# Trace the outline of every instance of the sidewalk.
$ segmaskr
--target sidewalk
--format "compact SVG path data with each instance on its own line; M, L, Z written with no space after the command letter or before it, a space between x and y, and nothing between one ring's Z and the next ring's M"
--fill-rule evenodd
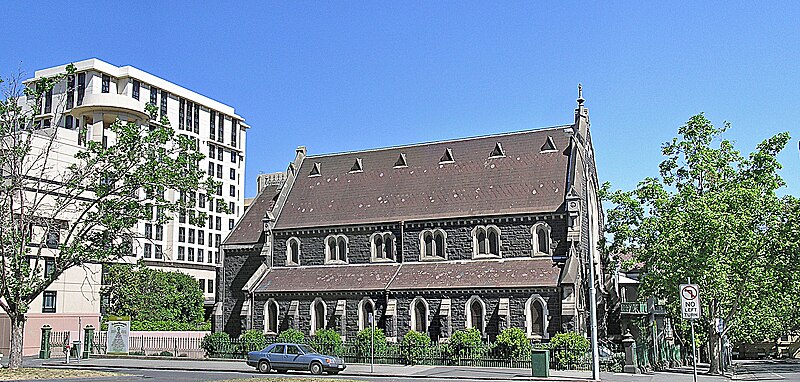
M491 368L417 365L413 366L387 365L374 365L374 372L370 372L370 364L349 364L346 369L339 375L346 376L423 378L460 379L466 378L488 380L544 380L531 377L531 370L516 368ZM96 358L70 363L68 367L85 367L111 369L131 369L230 372L256 373L254 368L247 366L243 360L206 360L184 359L160 359L144 358ZM570 381L585 381L591 378L591 372L573 371L559 371L551 370L549 380ZM52 359L41 362L41 366L55 366L62 367L66 366L63 360Z

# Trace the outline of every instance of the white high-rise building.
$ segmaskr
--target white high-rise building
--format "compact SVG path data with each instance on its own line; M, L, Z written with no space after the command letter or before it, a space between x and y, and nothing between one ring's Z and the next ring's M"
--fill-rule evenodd
M209 218L204 226L193 225L187 216L180 216L164 225L142 220L136 225L141 238L134 244L135 252L121 261L132 263L141 260L150 267L189 274L197 279L204 294L207 317L212 313L215 302L217 269L220 265L220 245L244 211L244 180L246 132L249 127L232 107L130 66L117 67L95 58L74 63L77 72L60 83L45 98L37 122L42 129L59 126L58 144L53 148L71 151L58 157L69 162L76 151L89 140L113 143L113 136L107 133L108 127L117 120L153 123L145 111L147 102L157 106L159 116L166 115L177 134L183 134L198 142L200 151L207 156L198 165L223 185L208 196L199 191L188 195L167 194L167 198L185 197L195 201L195 210L205 212ZM99 317L101 304L96 301L86 304L84 300L95 300L99 291L97 284L87 289L84 275L68 271L45 294L32 303L31 314L42 315L46 321L75 320L86 312ZM36 71L33 80L66 72L66 65ZM5 341L3 326L0 319L0 351ZM25 335L38 331L38 327L29 327ZM81 128L85 128L86 134L80 134Z

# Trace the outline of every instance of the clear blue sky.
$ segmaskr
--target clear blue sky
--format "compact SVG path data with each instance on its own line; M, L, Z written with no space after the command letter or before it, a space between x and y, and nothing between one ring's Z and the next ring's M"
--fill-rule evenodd
M30 73L37 69L93 57L118 65L132 65L236 107L249 124L246 176L248 197L254 195L256 174L284 170L298 145L306 145L311 154L345 151L518 130L571 123L578 82L582 82L590 113L601 180L610 180L615 187L632 188L641 178L656 174L660 148L691 115L703 111L715 124L730 121L734 128L725 136L747 153L761 140L780 131L789 131L794 137L781 158L788 187L784 192L800 195L798 140L800 60L800 2L777 5L759 1L744 5L727 2L676 5L672 2L581 2L547 5L530 2L357 2L188 2L184 3L136 1L113 6L102 2L71 1L45 7L32 2L16 1L4 4L3 37L0 41L0 72L4 77L20 68Z

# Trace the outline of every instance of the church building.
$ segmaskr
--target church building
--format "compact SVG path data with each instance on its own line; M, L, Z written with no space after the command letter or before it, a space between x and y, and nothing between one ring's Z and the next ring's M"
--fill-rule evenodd
M546 341L560 331L588 332L588 272L593 268L598 282L598 317L604 318L603 290L604 268L598 259L592 268L589 263L589 248L597 248L603 221L588 112L579 90L578 106L571 124L517 132L324 155L311 155L301 146L285 174L272 174L259 183L259 194L223 244L223 267L218 274L218 305L214 319L215 329L236 336L246 329L257 329L273 335L292 327L312 336L321 328L337 330L346 340L368 325L371 315L390 340L398 340L410 330L426 333L435 341L445 341L458 329L475 328L491 341L506 327L521 327L532 341Z

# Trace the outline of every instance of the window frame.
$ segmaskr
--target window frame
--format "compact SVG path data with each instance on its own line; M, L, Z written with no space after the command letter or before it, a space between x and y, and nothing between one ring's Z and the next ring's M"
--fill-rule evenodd
M539 221L533 225L531 229L532 239L532 252L533 256L552 256L553 251L551 234L552 230L549 224L543 221ZM539 232L542 231L545 233L545 238L546 252L542 252L540 249Z
M383 232L375 232L370 237L371 262L397 262L397 239L393 232L385 231ZM388 257L386 253L387 244L387 239L392 239L392 244L390 248L392 248L392 256ZM376 241L379 237L381 240L381 244L380 249Z
M492 258L502 258L502 232L498 226L489 224L491 225L479 225L474 227L471 233L473 244L473 259ZM497 239L496 248L491 247L491 235L493 232L496 236ZM481 243L478 236L483 232L485 243ZM485 246L485 252L481 252L482 246ZM493 253L493 249L496 249L497 253Z
M270 335L277 335L280 328L280 306L274 298L270 298L264 305L264 324L263 333ZM270 312L270 307L275 306L275 318ZM270 321L274 319L274 332L270 326Z
M418 296L411 300L409 307L410 321L410 329L419 333L423 333L427 334L430 328L430 307L426 299L420 296ZM417 305L420 301L424 306L425 312L424 317L425 321L424 326L424 331L417 331Z
M368 316L363 313L365 313L364 308L366 305L370 305L372 308L373 319L376 320L376 306L374 300L369 297L364 297L359 301L358 308L358 326L359 330L363 330L369 328L369 323ZM376 325L377 328L377 322Z
M328 316L327 313L328 309L327 304L321 297L316 297L312 302L309 308L310 324L309 335L314 336L318 330L322 330L326 329L326 321ZM323 320L322 327L319 327L320 323L316 322L317 320L317 309L318 303L322 303L322 316Z
M43 291L42 294L42 313L57 313L57 291ZM48 304L48 300L52 302L52 305Z
M479 331L482 337L484 337L486 333L486 320L486 305L482 298L476 295L474 295L469 298L465 304L465 329L473 328ZM472 316L472 307L475 302L479 303L481 310L481 321L479 329L473 321Z
M447 260L447 232L439 227L434 229L427 229L420 232L420 260L425 261ZM429 255L427 252L425 237L430 234L432 242L431 247L433 254ZM442 238L442 243L441 254L439 253L439 249L437 243L437 235Z
M302 248L301 244L302 244L301 240L297 236L292 236L286 240L286 266L299 266L301 261ZM297 261L294 261L293 256L291 244L294 242L298 243L297 244Z
M526 334L528 338L538 340L549 339L549 335L547 331L549 324L549 310L547 306L547 302L540 294L533 294L527 299L525 304ZM541 307L541 319L542 325L541 330L541 334L535 333L533 331L533 324L531 314L531 309L537 302Z
M326 237L324 242L325 264L347 264L349 257L349 238L343 234L331 234ZM334 253L331 253L331 249L329 245L329 240L334 240ZM341 254L341 243L344 242L345 253Z

